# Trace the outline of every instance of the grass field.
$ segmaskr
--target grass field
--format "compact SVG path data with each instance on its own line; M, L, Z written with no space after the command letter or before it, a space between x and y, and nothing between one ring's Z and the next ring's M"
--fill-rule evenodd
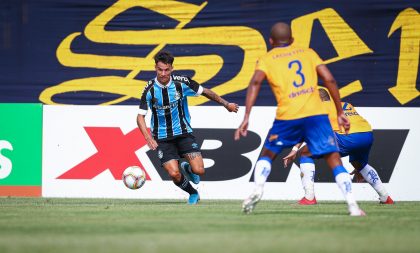
M245 215L240 212L241 201L203 201L197 206L187 206L184 201L168 201L93 199L54 199L32 198L0 198L0 252L125 252L209 252L213 253L236 252L379 252L420 252L420 202L400 202L393 206L384 206L371 202L361 202L361 207L368 213L367 217L347 217L344 202L322 202L316 206L299 206L289 201L262 201L252 215Z

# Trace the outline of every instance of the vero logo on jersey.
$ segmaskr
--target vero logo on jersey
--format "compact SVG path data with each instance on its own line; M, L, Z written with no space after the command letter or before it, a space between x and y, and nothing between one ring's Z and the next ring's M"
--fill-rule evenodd
M181 76L175 76L177 75L173 76L173 79L179 81L181 81L189 83L189 81L187 77Z

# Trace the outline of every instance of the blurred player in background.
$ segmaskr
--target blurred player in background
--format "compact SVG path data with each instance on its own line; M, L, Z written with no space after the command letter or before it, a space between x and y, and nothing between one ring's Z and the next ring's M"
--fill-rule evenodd
M320 96L323 103L328 112L330 122L334 130L341 156L349 156L349 160L355 169L351 174L355 174L357 178L357 182L367 181L378 194L380 203L385 204L394 204L393 200L389 195L376 170L368 164L368 160L371 147L373 143L373 135L371 126L363 117L359 115L355 109L350 103L342 102L342 107L351 124L350 132L347 135L341 131L337 123L336 112L335 107L327 90L323 87L319 87ZM283 158L285 167L296 158L297 153L301 152L300 164L302 185L306 194L298 203L302 205L313 205L317 203L315 196L314 189L315 165L307 146L301 148L301 144L297 144L286 157Z
M318 84L318 74L331 94L337 109L337 118L339 125L348 131L350 126L348 120L344 114L341 106L341 102L335 79L319 57L312 49L293 46L293 39L290 27L284 23L277 23L272 27L269 41L273 48L258 60L256 69L248 87L246 99L246 109L243 121L235 133L235 140L247 135L248 123L251 110L255 102L263 80L267 78L278 104L275 121L267 136L260 156L255 166L254 173L255 188L253 192L243 203L242 208L245 213L251 213L263 195L263 187L271 170L271 163L283 149L304 141L308 143L309 149L312 153L325 158L329 166L333 171L337 184L341 190L348 204L348 210L351 216L361 216L365 213L360 209L353 195L351 178L342 164L333 132L326 112L319 97Z
M204 174L204 165L201 151L192 134L193 131L190 124L190 116L188 108L187 97L202 95L222 105L230 112L237 112L238 105L226 101L209 89L204 88L196 82L188 77L184 76L172 75L174 58L171 53L164 51L160 51L154 57L155 63L156 77L148 82L142 94L137 119L138 127L145 138L150 149L158 151L158 156L163 167L172 179L175 185L190 194L187 204L197 204L200 198L197 190L193 188L189 181L191 181L197 185L200 181L200 175ZM146 126L145 117L149 107L152 111L151 122L151 136ZM183 173L179 169L179 160L182 156L189 162L184 162L180 164L181 169Z

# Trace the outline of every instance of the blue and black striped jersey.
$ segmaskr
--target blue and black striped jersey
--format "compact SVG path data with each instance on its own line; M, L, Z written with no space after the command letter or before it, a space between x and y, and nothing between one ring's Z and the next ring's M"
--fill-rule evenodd
M172 75L171 79L167 85L163 85L158 82L156 78L149 81L145 88L141 97L139 109L139 114L146 115L148 108L150 108L152 112L151 121L151 131L154 139L162 140L192 132L193 131L190 124L190 114L188 109L187 96L198 96L203 92L203 88L196 82L188 77L184 76Z

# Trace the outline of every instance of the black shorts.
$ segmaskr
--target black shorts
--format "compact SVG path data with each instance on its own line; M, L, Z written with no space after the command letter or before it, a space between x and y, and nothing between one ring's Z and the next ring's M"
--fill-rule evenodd
M184 135L173 138L169 140L165 140L161 141L157 140L158 145L157 149L158 153L158 157L160 160L162 165L167 162L171 160L178 160L186 154L191 153L201 152L199 147L195 140L194 136L190 134Z

